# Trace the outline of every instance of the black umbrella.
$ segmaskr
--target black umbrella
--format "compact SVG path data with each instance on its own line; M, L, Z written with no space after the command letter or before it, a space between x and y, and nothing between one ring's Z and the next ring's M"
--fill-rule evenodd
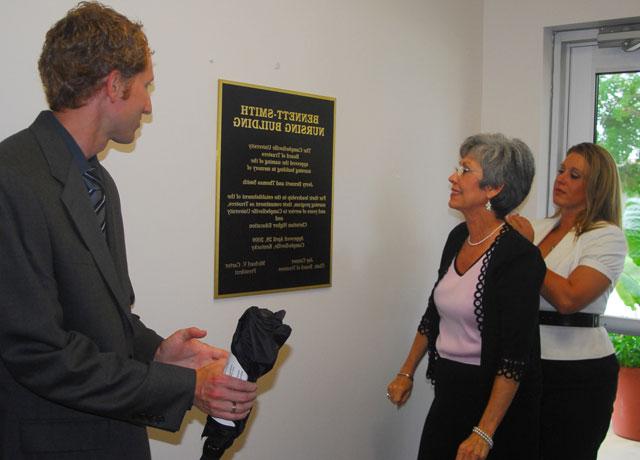
M275 313L267 309L253 306L247 309L240 318L232 340L231 351L248 376L249 381L256 382L258 378L270 371L276 360L280 348L286 341L291 333L291 328L282 322L286 313L283 309ZM218 460L224 452L243 431L248 417L242 420L233 422L234 426L228 426L209 416L201 437L206 437L201 460Z

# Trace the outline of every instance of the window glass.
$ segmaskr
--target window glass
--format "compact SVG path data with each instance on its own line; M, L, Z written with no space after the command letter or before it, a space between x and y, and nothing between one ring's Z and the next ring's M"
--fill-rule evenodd
M624 271L609 301L606 311L606 315L633 318L640 318L640 72L617 72L615 73L597 73L596 78L596 100L594 141L607 149L612 155L618 167L622 186L623 226L629 250L625 263Z

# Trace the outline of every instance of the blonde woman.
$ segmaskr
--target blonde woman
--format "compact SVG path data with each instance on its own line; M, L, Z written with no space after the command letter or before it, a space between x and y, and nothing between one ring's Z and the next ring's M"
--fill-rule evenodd
M607 432L616 392L618 365L606 329L600 325L600 315L604 313L608 299L623 269L627 243L621 230L620 189L617 168L609 152L596 144L582 143L570 148L558 172L553 189L553 201L557 210L554 217L535 222L532 227L524 217L510 216L508 222L537 245L547 265L540 301L541 347L543 382L541 421L541 452L544 459L559 458L596 459L598 449Z

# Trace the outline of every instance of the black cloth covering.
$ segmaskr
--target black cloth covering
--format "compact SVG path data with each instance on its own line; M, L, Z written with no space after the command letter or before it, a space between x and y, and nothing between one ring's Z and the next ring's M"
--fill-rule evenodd
M291 327L282 322L286 313L283 309L275 313L268 309L251 306L243 314L239 320L232 340L231 351L248 375L248 380L253 382L273 368L280 349L291 334ZM243 431L248 417L242 420L234 422L235 426L225 426L209 416L201 437L206 437L203 449L203 453L200 460L218 460L224 452Z

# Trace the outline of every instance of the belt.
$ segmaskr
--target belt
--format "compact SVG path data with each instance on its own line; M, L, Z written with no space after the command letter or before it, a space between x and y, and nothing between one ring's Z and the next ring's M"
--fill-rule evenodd
M539 324L544 325L579 327L599 327L600 315L589 313L576 313L565 315L550 311L539 311Z

